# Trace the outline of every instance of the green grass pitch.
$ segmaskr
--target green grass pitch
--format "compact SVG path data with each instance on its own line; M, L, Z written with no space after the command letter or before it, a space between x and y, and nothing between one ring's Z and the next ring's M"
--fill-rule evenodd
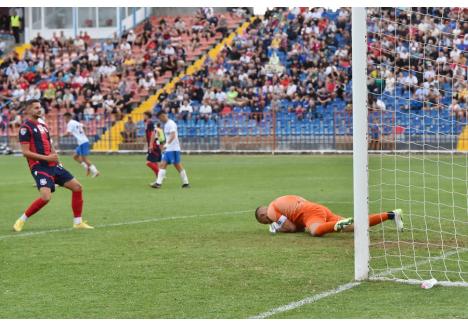
M78 232L71 230L70 192L59 188L49 204L29 221L22 237L10 231L12 224L37 195L23 157L0 157L0 318L247 318L291 302L332 289L353 279L353 235L349 233L327 235L322 238L313 238L304 233L270 236L266 227L255 222L252 212L256 207L284 194L297 194L328 206L337 213L347 216L352 215L352 156L184 156L184 161L192 186L189 190L181 189L179 177L172 168L168 170L168 178L162 190L151 189L148 185L154 179L142 155L114 156L96 156L91 157L103 174L97 179L86 178L83 169L68 157L62 156L65 165L84 185L85 217L97 229ZM468 317L466 306L467 288L434 288L426 292L417 286L385 282L365 282L356 288L272 317L279 318L365 318ZM384 188L386 199L396 195L393 188ZM392 242L391 224L387 224L385 233ZM402 190L407 179L400 173ZM413 233L422 239L426 236L422 231ZM436 199L429 189L426 199ZM395 247L389 243L386 247L393 253ZM400 266L391 257L389 265ZM384 266L377 259L375 269ZM392 200L386 200L383 205L393 205ZM372 207L377 209L381 203L375 201ZM384 245L376 247L376 257ZM377 238L382 228L372 234ZM436 255L439 251L435 247L430 249ZM415 248L423 255L425 248ZM383 162L392 167L392 160ZM376 161L370 165L376 167L380 163ZM384 175L390 181L396 177Z

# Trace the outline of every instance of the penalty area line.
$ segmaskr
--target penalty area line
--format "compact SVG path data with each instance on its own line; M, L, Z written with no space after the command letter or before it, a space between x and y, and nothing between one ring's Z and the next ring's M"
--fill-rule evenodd
M173 220L184 219L197 218L214 216L223 215L232 215L241 214L249 212L252 212L252 210L241 210L239 211L221 212L205 214L198 214L178 216L173 216L157 218L139 220L123 222L98 225L93 226L97 229L102 228L111 227L115 227L139 224L157 222ZM73 231L73 228L61 228L59 229L53 229L40 231L36 231L24 232L8 235L0 236L0 240L22 237L26 237L45 234L62 232L66 232Z
M362 283L358 282L350 282L345 284L341 285L336 288L307 297L301 300L292 302L282 306L280 306L254 316L249 317L249 319L261 319L268 318L274 315L296 309L302 306L309 304L314 303L322 299L335 295L353 288Z

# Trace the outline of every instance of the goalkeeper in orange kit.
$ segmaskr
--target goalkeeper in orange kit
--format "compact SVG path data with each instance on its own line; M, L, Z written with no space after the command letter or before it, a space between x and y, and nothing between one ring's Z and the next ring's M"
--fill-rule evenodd
M258 207L255 212L255 216L258 222L262 224L270 224L270 233L283 232L300 232L305 231L309 233L313 236L321 236L327 233L345 231L354 231L353 218L344 218L331 212L331 210L322 205L308 201L299 196L287 195L278 198L271 202L268 207L264 206ZM371 226L382 223L387 220L392 220L395 222L397 231L403 231L402 209L396 209L392 211L369 215L369 225Z

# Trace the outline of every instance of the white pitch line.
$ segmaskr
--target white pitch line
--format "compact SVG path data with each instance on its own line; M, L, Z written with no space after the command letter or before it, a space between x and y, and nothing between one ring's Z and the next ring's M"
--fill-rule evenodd
M229 215L240 214L254 211L250 210L242 210L240 211L221 212L215 213L203 214L199 214L180 216L173 216L140 220L99 225L93 226L96 228L101 228L122 226L147 223L164 221L182 219L196 218L203 217L207 217L221 215ZM73 230L73 228L62 228L58 229L53 229L41 231L35 231L19 233L8 235L0 236L0 240L8 239L11 238L26 237L45 234L61 232L68 232Z
M332 296L355 287L359 285L359 282L351 282L338 286L337 288L316 294L305 298L301 300L289 303L285 305L274 308L268 311L262 313L255 316L249 317L249 319L262 319L270 317L277 314L295 309L307 304L310 304L330 296Z

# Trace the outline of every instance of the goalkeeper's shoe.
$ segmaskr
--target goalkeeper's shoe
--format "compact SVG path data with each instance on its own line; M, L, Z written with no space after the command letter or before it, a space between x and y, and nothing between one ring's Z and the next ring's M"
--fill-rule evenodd
M21 232L24 226L25 222L19 218L15 223L13 226L13 230L16 232Z
M346 218L339 221L335 224L334 229L336 231L342 231L345 227L354 223L354 219L351 217L350 218Z
M74 224L73 227L75 229L94 229L94 227L89 225L88 223L87 225L87 221L83 222L82 222L78 224Z
M398 232L403 232L404 228L403 217L403 213L402 209L396 209L393 211L394 215L394 219L396 227Z

